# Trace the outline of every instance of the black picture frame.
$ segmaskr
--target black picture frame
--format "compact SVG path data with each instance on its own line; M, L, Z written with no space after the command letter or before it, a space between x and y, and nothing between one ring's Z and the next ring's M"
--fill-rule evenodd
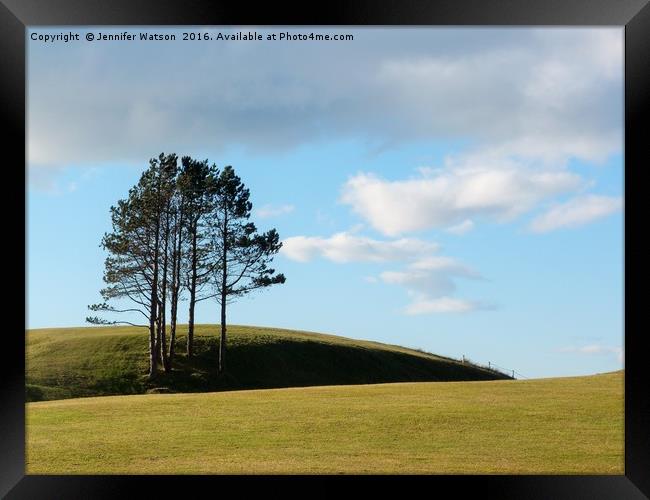
M650 387L643 346L644 322L640 317L642 293L630 293L640 267L635 266L644 247L633 243L644 226L628 225L641 210L639 198L634 192L640 185L635 180L648 162L644 156L648 131L648 102L650 98L650 7L647 0L390 0L334 0L291 7L277 2L267 2L253 8L246 3L198 0L184 2L164 0L0 0L0 57L2 73L0 99L4 125L5 173L17 174L16 184L6 180L4 199L11 219L16 206L25 208L25 171L18 175L20 164L26 167L25 138L26 29L31 26L98 25L421 25L621 26L625 28L625 227L631 227L632 231L624 233L625 255L625 474L618 476L577 475L573 476L382 476L368 477L314 476L309 479L320 483L320 493L349 486L353 479L365 487L383 488L388 483L416 482L423 488L452 488L456 497L471 493L482 497L506 499L608 499L642 498L650 496ZM167 496L175 491L190 492L205 488L216 493L228 482L237 481L239 488L285 486L296 478L284 476L229 477L225 476L136 476L47 476L25 475L25 391L24 338L12 324L2 335L2 376L0 380L0 495L9 498L114 498L118 495L128 498L145 485L148 497ZM24 227L13 232L12 252L20 252L17 234L26 235Z

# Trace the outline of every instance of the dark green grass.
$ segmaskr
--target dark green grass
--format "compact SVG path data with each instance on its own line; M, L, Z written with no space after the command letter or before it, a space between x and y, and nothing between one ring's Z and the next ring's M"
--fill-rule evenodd
M464 364L452 359L402 347L315 333L245 326L228 326L227 371L221 376L217 376L218 325L197 325L194 356L190 361L185 355L185 335L180 335L177 341L177 354L173 373L161 374L155 382L147 381L148 357L148 340L146 329L126 327L38 329L28 331L26 338L26 401L52 400L81 397L156 392L205 392L229 390L402 382L494 380L508 377L468 364Z

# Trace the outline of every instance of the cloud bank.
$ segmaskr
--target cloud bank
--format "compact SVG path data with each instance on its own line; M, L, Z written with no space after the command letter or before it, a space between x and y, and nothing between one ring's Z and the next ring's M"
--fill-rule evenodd
M472 145L499 155L533 156L557 163L573 157L596 162L622 147L622 28L429 29L425 28L392 29L374 28L346 28L308 29L315 32L354 33L355 40L343 43L313 42L208 43L120 44L30 44L28 64L28 152L30 168L125 162L142 163L162 148L180 152L218 150L234 145L261 152L276 152L323 140L356 139L391 147L411 141L457 139L472 141ZM238 30L218 28L203 31L233 32ZM264 34L278 30L256 29Z

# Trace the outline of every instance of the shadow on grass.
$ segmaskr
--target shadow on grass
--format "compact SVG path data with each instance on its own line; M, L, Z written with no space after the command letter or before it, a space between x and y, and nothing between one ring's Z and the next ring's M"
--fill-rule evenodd
M155 381L148 385L157 392L208 392L212 391L333 385L366 384L397 382L493 380L502 377L480 368L430 357L422 357L400 352L347 345L338 345L319 342L276 339L272 342L244 343L236 342L228 346L226 354L226 368L222 376L217 373L218 339L202 338L196 342L196 355L189 360L184 354L178 354L174 361L174 370L170 373L161 373Z

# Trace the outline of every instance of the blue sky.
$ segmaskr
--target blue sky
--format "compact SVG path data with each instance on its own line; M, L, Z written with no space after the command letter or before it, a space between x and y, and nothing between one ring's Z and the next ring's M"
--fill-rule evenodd
M288 277L285 284L245 298L228 308L231 323L296 328L404 345L509 368L529 377L584 374L621 369L623 341L623 41L621 28L575 29L424 29L289 29L293 32L353 33L355 40L343 42L157 42L84 42L85 32L124 32L94 27L79 30L81 42L28 42L28 91L27 328L84 325L87 304L99 301L104 254L98 243L109 226L109 207L127 193L151 158L162 151L208 159L220 166L233 165L251 191L255 221L261 229L276 227L285 245L274 265ZM217 304L202 303L198 312L198 322L217 323ZM129 32L181 33L187 29L127 28ZM240 29L195 29L211 36ZM50 27L29 32L54 34L70 30ZM256 29L263 35L288 29Z

